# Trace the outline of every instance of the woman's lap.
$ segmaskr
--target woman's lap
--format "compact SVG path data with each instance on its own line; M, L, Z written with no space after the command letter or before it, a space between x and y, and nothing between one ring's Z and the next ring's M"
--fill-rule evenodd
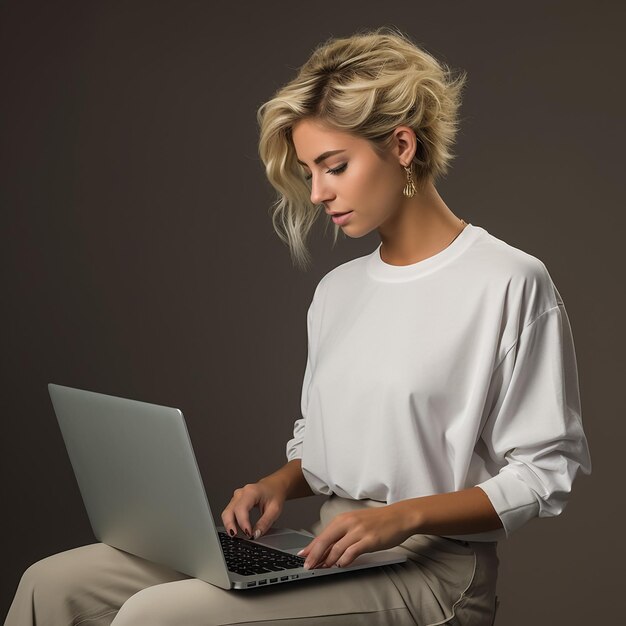
M375 625L386 626L427 626L432 624L489 623L495 594L490 557L494 553L485 545L477 546L429 535L420 535L393 549L407 556L407 562L366 570L362 570L268 587L235 591L222 589L197 579L185 579L151 586L136 593L125 602L111 626L132 626L144 622L159 626L182 624L189 626L214 626L264 624L311 626Z
M488 555L493 553L487 546L466 545L439 537L424 535L394 549L408 556L406 562L368 570L362 570L275 586L238 591L228 591L196 579L182 580L157 585L138 592L126 601L111 626L131 626L145 622L158 626L181 624L188 626L216 626L261 624L283 626L344 626L353 625L390 626L477 623L490 625L495 591Z
M414 535L394 549L407 557L407 562L261 588L241 590L226 590L101 543L92 544L57 554L37 562L24 573L5 625L30 624L64 626L126 626L134 624L202 626L236 624L243 626L248 624L313 625L415 625L475 623L491 624L498 565L495 544L467 543L430 535ZM315 535L338 513L356 504L332 497L322 505L320 520L313 526ZM372 506L371 501L359 501L358 506Z
M138 592L125 602L113 622L113 626L138 625L142 620L155 626L181 624L188 626L223 626L231 624L273 624L275 619L282 626L286 626L292 620L299 625L346 624L416 626L400 594L384 572L378 570L364 570L260 588L237 591L222 589L197 579L180 580L150 587Z

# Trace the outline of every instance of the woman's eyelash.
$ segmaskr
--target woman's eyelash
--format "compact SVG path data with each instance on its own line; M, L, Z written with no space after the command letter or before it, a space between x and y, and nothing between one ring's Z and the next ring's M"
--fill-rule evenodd
M336 168L327 170L327 173L331 174L336 175L342 172L346 169L347 165L347 163L346 163ZM305 180L310 180L312 177L312 175L305 176Z

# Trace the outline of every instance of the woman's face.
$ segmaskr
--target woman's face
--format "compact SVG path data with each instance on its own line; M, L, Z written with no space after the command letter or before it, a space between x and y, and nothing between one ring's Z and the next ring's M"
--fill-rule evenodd
M409 163L415 152L414 135L410 128L401 126L396 129L396 141L388 156L381 158L373 149L367 140L325 127L320 121L307 119L299 122L293 126L292 137L298 160L303 167L303 176L310 179L312 204L324 204L326 212L352 212L346 223L340 226L347 236L360 238L394 218L405 199L402 192L406 181L406 173L401 164ZM319 156L335 151L316 162Z

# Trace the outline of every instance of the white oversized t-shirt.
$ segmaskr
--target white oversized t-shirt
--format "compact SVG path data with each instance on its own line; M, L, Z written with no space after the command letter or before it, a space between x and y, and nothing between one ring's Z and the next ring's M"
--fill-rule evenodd
M482 227L468 224L446 249L417 263L401 266L386 264L378 250L336 267L319 280L307 313L308 352L301 397L301 417L295 421L286 449L287 460L301 458L303 474L314 493L393 503L406 499L479 487L485 491L503 523L503 529L449 537L478 541L502 540L534 517L557 516L564 510L577 470L591 474L591 458L582 425L576 358L569 321L561 298L543 262L493 236Z

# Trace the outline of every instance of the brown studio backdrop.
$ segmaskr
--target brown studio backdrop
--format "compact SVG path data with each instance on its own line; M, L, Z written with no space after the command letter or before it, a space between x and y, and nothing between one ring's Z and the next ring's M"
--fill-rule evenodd
M47 393L48 381L181 408L186 418L217 521L234 488L268 474L285 463L284 447L297 416L306 354L306 310L316 282L332 267L373 250L377 236L343 241L332 251L320 225L310 243L316 261L308 275L296 270L272 229L267 210L274 197L257 158L256 108L295 72L319 40L385 24L398 26L437 57L468 72L456 158L439 191L456 214L544 261L564 298L573 329L578 359L584 425L592 454L593 476L577 478L570 502L560 518L533 521L500 546L499 624L590 624L613 616L624 548L618 539L622 521L620 447L624 432L618 393L624 381L621 270L623 266L623 105L618 24L625 10L618 3L534 2L503 9L500 3L346 2L328 7L270 1L241 7L199 2L67 3L28 4L15 1L0 4L1 137L3 392L2 464L4 517L1 612L5 615L23 570L41 557L94 541ZM288 501L279 525L301 527L316 520L322 497Z

